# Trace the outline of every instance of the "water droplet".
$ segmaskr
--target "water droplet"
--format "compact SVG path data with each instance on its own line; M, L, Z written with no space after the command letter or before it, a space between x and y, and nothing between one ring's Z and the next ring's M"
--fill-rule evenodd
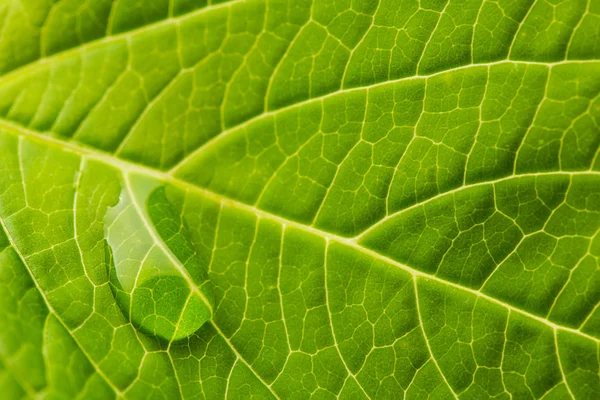
M107 210L104 218L105 238L111 253L109 266L110 282L116 300L125 315L137 329L167 340L175 340L187 337L200 328L212 315L213 296L206 269L200 262L188 237L186 226L167 195L167 187L154 178L135 174L124 174L119 202Z

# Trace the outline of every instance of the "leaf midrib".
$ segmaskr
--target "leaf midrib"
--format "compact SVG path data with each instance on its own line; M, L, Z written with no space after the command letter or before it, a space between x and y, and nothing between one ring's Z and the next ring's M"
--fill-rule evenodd
M600 339L575 329L554 323L544 318L504 302L481 292L418 270L387 257L359 244L353 239L344 237L273 214L242 202L204 188L196 186L164 172L117 158L110 154L75 143L59 140L53 137L36 132L4 120L0 118L0 127L10 134L18 136L23 136L43 144L53 146L78 155L96 160L118 169L124 173L137 172L174 185L185 191L192 191L221 204L227 204L252 213L263 218L272 220L282 225L291 226L308 233L343 244L373 258L377 259L401 269L409 274L414 278L422 278L435 281L482 298L491 302L540 322L552 328L569 332L600 344ZM554 172L514 175L502 179L508 179L528 176L576 174L590 174L600 176L600 172L591 171L571 172ZM474 185L490 184L494 182L481 182ZM454 189L454 191L460 190L466 187ZM433 200L430 198L421 203ZM444 194L439 194L436 198Z

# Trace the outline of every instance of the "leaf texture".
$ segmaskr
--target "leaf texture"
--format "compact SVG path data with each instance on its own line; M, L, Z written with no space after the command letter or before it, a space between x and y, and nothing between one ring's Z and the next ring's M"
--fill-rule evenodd
M47 2L17 0L0 3L0 392L4 398L99 399L277 398L410 399L600 399L600 5L593 0L201 0L64 0Z

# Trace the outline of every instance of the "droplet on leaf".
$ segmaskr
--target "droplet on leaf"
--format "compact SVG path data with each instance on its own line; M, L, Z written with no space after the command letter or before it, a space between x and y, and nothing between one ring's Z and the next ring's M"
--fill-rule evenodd
M192 334L211 318L213 300L212 291L206 270L196 255L180 213L175 210L168 197L168 188L155 179L143 175L125 174L119 202L107 210L104 219L105 238L110 250L109 264L110 282L116 300L125 315L137 329L167 340L182 339Z

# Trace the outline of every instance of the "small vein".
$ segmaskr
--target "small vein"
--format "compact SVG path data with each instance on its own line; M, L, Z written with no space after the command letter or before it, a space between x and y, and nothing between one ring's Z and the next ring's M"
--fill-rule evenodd
M417 314L425 343L431 358L431 359L443 380L450 390L454 397L458 399L458 395L454 391L452 387L447 380L445 376L442 372L434 355L431 349L427 335L425 331L424 325L420 308L418 292L417 276L413 275L412 279L414 284L414 290L416 306Z
M573 394L567 381L562 364L560 356L559 348L558 343L558 333L556 329L554 329L554 342L555 344L558 363L559 368L567 390L569 393L572 399L576 398Z
M245 359L237 350L229 340L227 337L221 330L216 323L212 322L211 324L230 348L236 356L238 360L242 361L247 367L271 393L275 398L280 399L279 397L272 389L264 380L251 366Z
M349 376L351 376L356 382L364 394L367 398L371 398L366 392L362 385L351 371L341 353L335 334L334 327L330 305L328 287L328 273L327 264L329 244L329 240L327 238L326 241L324 256L324 275L325 299L326 307L330 323L332 338L333 338L334 346Z

